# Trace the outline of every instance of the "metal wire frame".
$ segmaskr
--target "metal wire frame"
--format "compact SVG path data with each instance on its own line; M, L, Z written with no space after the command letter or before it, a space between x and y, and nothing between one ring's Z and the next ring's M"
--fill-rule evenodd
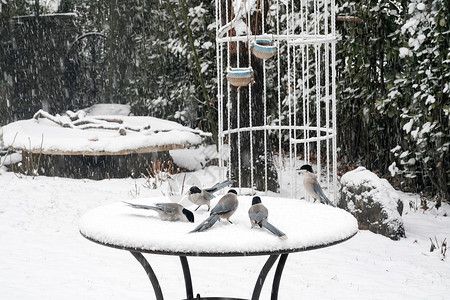
M251 193L254 193L253 134L259 131L264 131L264 175L257 174L265 177L265 190L267 194L267 152L274 149L268 149L267 140L269 135L278 134L278 164L282 165L282 153L286 153L283 143L283 135L288 135L289 179L297 178L296 172L299 154L303 156L305 163L317 163L317 177L323 180L329 192L336 192L337 181L336 98L335 44L337 39L335 29L335 0L296 0L284 1L278 0L271 3L275 7L271 32L265 32L265 25L260 35L252 35L250 26L247 22L247 35L231 36L229 32L216 36L217 50L217 74L219 113L219 152L221 158L231 158L231 147L228 147L228 156L224 152L226 141L231 139L231 135L237 134L237 142L241 144L241 133L250 132ZM264 117L263 125L253 126L250 119L248 128L240 125L240 110L230 106L230 85L226 84L224 70L232 64L241 65L238 52L237 61L231 62L230 49L231 44L249 43L249 39L270 39L280 46L277 55L270 60L276 60L276 75L267 69L267 63L263 62L263 85L262 113ZM275 96L278 110L277 114L278 120L269 124L268 101L268 76L276 77L276 91L271 91ZM235 174L239 180L237 184L241 193L241 155L239 146L238 153L238 161L219 159L219 166L224 167L226 162L228 176L231 176L232 164L237 164L239 174ZM216 1L216 33L222 25L222 9L220 1ZM279 191L292 197L297 197L297 179L290 184L290 191ZM248 99L241 99L239 91L237 94L238 108L242 101L248 101L251 110L251 101L252 87L249 86ZM231 127L230 116L237 113L237 124L235 128ZM229 22L228 9L229 1L225 1L225 24ZM260 1L241 0L247 6ZM246 7L247 19L250 19L250 10ZM284 93L285 84L292 91ZM288 117L283 120L283 114L286 110ZM284 180L279 172L279 181ZM316 157L310 157L313 150ZM222 172L221 177L227 176ZM280 48L285 49L282 54Z

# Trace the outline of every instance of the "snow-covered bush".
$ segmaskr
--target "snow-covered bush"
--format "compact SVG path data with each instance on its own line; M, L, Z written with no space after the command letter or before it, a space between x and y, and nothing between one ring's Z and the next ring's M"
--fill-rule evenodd
M363 167L360 167L343 175L341 180L340 197L338 207L342 208L350 212L357 219L359 229L364 230L369 230L395 240L405 237L405 231L401 215L403 211L403 203L400 197L393 187L384 179L380 179L377 175Z

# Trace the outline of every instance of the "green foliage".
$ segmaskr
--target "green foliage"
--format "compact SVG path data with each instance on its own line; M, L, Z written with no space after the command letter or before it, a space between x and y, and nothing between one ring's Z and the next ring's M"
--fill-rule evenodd
M68 13L73 11L74 7L73 0L61 0L58 7L58 12L63 13Z
M9 104L10 99L9 97L12 86L12 79L10 75L10 66L9 62L10 56L10 52L13 46L11 39L11 28L9 22L13 16L26 15L30 13L32 9L31 5L25 0L16 0L14 1L9 1L5 3L1 2L0 19L0 125L7 123L10 119L7 108Z
M340 124L339 133L342 155L367 166L400 179L405 188L449 199L450 174L448 170L450 161L449 148L449 82L450 72L448 22L450 10L449 0L437 0L425 2L417 0L387 2L373 1L361 3L340 1L341 14L354 14L363 20L359 23L338 23L338 29L342 35L338 54L339 62L338 66L339 80L338 103Z
M215 37L214 22L214 5L200 1L189 1L187 9L188 24L185 24L178 0L148 1L143 0L125 1L115 1L103 0L90 2L75 0L74 8L80 17L78 21L82 32L99 31L107 35L108 76L110 101L131 103L135 114L144 114L177 121L192 127L201 126L206 130L211 130L212 123L215 129L215 114L212 118L206 116L205 111L214 101L216 93L215 49L213 43ZM187 25L191 29L199 59L202 75L206 84L207 100L202 92L192 50L189 46L187 36Z

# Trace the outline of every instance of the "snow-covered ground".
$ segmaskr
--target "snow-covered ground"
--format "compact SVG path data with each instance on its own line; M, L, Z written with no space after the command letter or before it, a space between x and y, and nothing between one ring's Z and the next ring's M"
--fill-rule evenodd
M123 201L133 201L167 193L167 187L155 190L144 187L145 179L115 179L98 181L43 177L29 177L0 170L0 299L154 299L154 294L151 285L144 271L132 255L125 251L105 247L92 243L81 236L78 230L78 221L84 213L98 206ZM439 248L430 253L430 238L441 243L445 238L450 239L450 205L445 203L439 210L433 209L427 211L410 209L410 202L419 205L418 195L400 193L406 207L403 216L407 238L395 241L363 230L347 242L328 248L289 255L280 286L279 299L450 299L450 268L448 258L443 260ZM189 258L194 292L206 296L223 296L249 298L257 276L267 257ZM185 299L184 281L178 256L146 255L157 275L166 299ZM219 173L216 167L209 168L195 172L195 177L206 186L211 186L217 178L210 175ZM269 299L274 269L268 277L260 299ZM208 214L202 206L200 213Z

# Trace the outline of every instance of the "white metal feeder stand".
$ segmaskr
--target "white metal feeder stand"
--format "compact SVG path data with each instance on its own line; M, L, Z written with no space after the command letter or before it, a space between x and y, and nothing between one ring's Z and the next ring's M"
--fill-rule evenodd
M239 146L241 132L250 132L250 140L251 188L253 194L254 176L264 176L267 194L267 151L277 153L278 177L282 196L296 197L303 188L296 170L304 163L316 165L316 174L332 199L337 183L336 106L336 86L335 55L336 33L335 28L336 8L334 0L277 0L273 1L255 0L216 1L217 82L218 86L219 132L219 149L221 157L231 157L231 146L226 156L224 145L231 140L231 135L236 134ZM238 53L243 42L248 51L250 68L252 59L260 59L256 57L250 58L252 45L261 40L267 40L278 46L272 57L263 60L263 96L260 114L264 115L264 126L253 126L250 118L248 127L241 127L239 121L239 109L232 108L230 94L231 86L226 77L226 70L230 67L240 67L239 52L235 60L231 61L230 48L234 42ZM254 134L259 131L264 131L265 174L253 174L254 154ZM238 171L242 163L239 148L238 161L219 161L220 166L227 166L228 172L221 177L233 175L238 181L235 185L241 188L241 174L231 174L231 164L238 164ZM267 20L262 16L262 34L256 35L251 33L252 14L263 16L268 8ZM252 83L238 89L249 89L248 99L240 99L240 91L237 92L237 101L248 101L251 116L251 96ZM268 149L267 139L270 135L272 141L278 139L278 145ZM230 114L237 114L237 125L233 128L230 120ZM233 16L229 16L230 9L234 12ZM270 19L270 27L265 24ZM286 169L282 171L282 165L286 165ZM272 106L269 115L269 104ZM270 7L264 7L268 2ZM277 110L277 116L272 112Z

